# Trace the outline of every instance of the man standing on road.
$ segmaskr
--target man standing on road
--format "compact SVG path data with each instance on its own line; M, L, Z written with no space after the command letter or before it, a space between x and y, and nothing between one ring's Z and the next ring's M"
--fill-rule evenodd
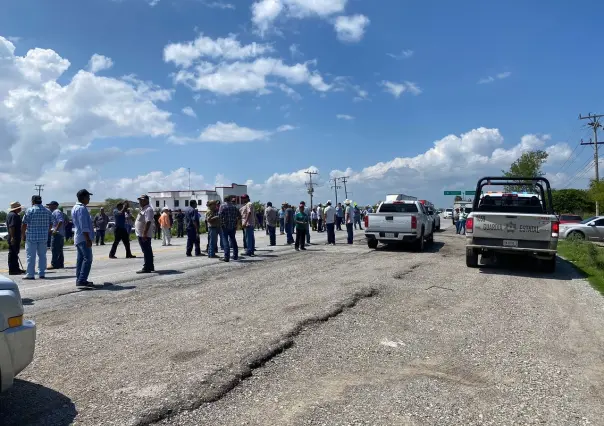
M52 236L51 243L51 250L52 255L51 260L51 267L47 269L64 269L64 253L63 253L65 234L65 219L63 213L58 209L59 203L56 201L52 201L47 205L52 215L52 228L51 232Z
M221 229L224 239L224 256L223 261L228 262L230 261L230 250L233 249L233 260L238 260L238 247L236 239L236 231L240 218L240 213L236 206L232 204L232 200L226 197L225 203L220 206L219 214L221 225Z
M280 231L280 235L284 235L285 233L285 217L286 203L283 203L280 210L279 211L279 217Z
M177 238L182 238L184 235L184 214L183 214L181 209L179 207L176 212L175 218L177 222Z
M279 214L277 210L273 207L272 202L269 201L266 205L265 213L266 225L269 234L270 246L276 246L276 228L278 221L278 216Z
M357 227L357 223L358 225L360 230L363 230L361 223L362 219L362 216L361 211L357 204L358 203L354 203L354 228L356 231Z
M221 223L220 222L220 217L218 213L217 204L215 200L210 200L206 203L207 209L206 215L208 238L208 246L207 250L209 258L219 258L216 254L217 249L218 245L218 234L220 230Z
M323 211L324 213L323 205L320 203L317 207L317 216L318 224L317 231L319 232L323 232Z
M255 234L254 236L255 218L254 207L250 200L249 195L245 194L241 198L243 203L245 203L242 209L242 225L245 230L246 248L246 252L248 256L254 256L255 248Z
M20 268L19 261L19 256L22 232L22 222L19 214L23 208L19 202L12 202L10 205L10 209L6 220L6 224L9 232L8 239L9 250L8 257L8 261L9 275L22 275L25 271Z
M155 229L154 212L149 203L149 196L145 194L139 197L138 199L141 209L136 220L135 227L136 234L142 251L144 256L144 263L142 269L136 272L139 274L150 273L154 272L154 260L152 248L152 240Z
M94 238L94 226L89 212L86 206L89 204L91 194L85 188L77 192L78 201L75 205L72 211L72 218L74 229L74 243L77 249L76 272L76 286L93 288L95 286L88 279L92 264L93 259L92 246L92 242Z
M309 226L309 221L308 216L305 212L305 205L300 203L298 212L295 216L296 230L295 251L306 250L305 245L305 235Z
M293 235L294 217L294 210L290 205L286 203L285 218L286 240L286 244L290 245L294 243Z
M308 225L306 231L305 230L306 245L311 245L310 240L310 217L308 213L305 208L305 201L301 201L299 204L300 206L304 206L304 212L306 215L308 219L307 224ZM296 212L296 214L301 211L299 207Z
M95 242L98 247L100 240L100 245L105 245L105 235L109 220L108 216L105 214L104 207L100 207L100 211L94 218L94 226L96 234L96 238Z
M42 198L35 194L32 198L32 207L27 210L24 216L22 226L22 234L26 235L27 274L23 279L30 280L35 279L35 275L36 255L38 258L38 274L41 279L45 278L47 262L46 254L47 250L47 240L51 228L52 220L51 212L42 205Z
M325 219L327 234L327 244L336 245L335 238L335 231L336 209L332 205L331 199L327 201L327 206L324 211Z
M123 203L118 203L113 211L114 221L115 221L114 240L109 254L109 258L114 259L116 258L115 254L120 241L123 242L126 252L126 258L135 258L136 256L132 255L130 245L130 234L127 225L127 216L126 216L129 206L128 200Z
M456 208L454 213L453 216L453 221L455 225L456 229L456 234L459 234L460 232L460 215L459 208Z
M351 201L347 199L345 202L345 221L347 232L347 244L353 244L353 234L354 214L354 210L351 205Z
M163 237L162 246L171 246L171 224L169 213L169 209L165 206L159 220L159 224L161 228L162 236Z
M459 230L458 234L465 235L466 227L466 222L468 215L468 214L465 210L465 208L461 208L460 211Z
M192 253L193 247L195 247L195 256L201 256L200 242L199 235L199 227L200 223L199 218L197 214L197 204L195 200L190 200L190 207L186 208L184 214L185 217L184 220L187 236L186 251L186 256L191 257Z
M336 228L338 231L342 231L342 227L341 226L344 220L344 210L341 203L338 203L336 209Z
M221 250L224 252L224 248L223 233L222 235L220 224L218 227L218 237L220 249ZM218 214L219 211L221 206L221 202L220 200L216 200L216 213ZM217 252L218 250L216 249L215 251Z

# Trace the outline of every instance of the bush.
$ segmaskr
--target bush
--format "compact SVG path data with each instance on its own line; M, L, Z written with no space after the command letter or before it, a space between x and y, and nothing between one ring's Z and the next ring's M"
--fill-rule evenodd
M590 242L575 240L560 241L558 247L558 251L565 258L570 261L580 270L585 274L592 285L604 295L604 249Z

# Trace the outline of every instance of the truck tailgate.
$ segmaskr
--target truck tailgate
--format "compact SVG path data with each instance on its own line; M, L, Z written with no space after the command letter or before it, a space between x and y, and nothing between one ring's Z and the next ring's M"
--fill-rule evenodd
M529 241L549 241L551 238L551 232L552 222L556 220L555 216L551 216L546 214L541 215L514 213L504 213L487 212L474 214L474 226L473 237L478 238L495 239L516 241L520 240Z
M376 230L388 232L390 231L404 233L412 233L411 222L411 218L412 214L390 213L375 213L369 215L368 222L368 230Z

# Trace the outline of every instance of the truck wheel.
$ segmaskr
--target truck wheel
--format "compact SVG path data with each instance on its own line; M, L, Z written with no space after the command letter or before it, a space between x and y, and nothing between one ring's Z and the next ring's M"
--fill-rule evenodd
M368 247L371 249L376 249L378 245L378 240L374 239L370 240L368 240Z
M466 263L467 267L469 267L474 268L478 266L478 254L475 250L471 249L467 249L466 252Z
M420 237L415 243L416 247L415 247L418 252L423 252L425 247L425 239L423 231L423 229Z
M432 232L426 240L426 241L428 244L432 244L434 241L434 232L435 232L433 228Z
M555 255L550 259L546 260L542 260L542 268L544 272L549 273L554 273L556 269L556 257Z

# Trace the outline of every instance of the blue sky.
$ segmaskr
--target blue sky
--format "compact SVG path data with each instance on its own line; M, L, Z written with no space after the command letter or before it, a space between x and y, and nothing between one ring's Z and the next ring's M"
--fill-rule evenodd
M49 197L70 199L74 188L87 185L103 196L132 196L139 192L183 184L183 168L191 167L195 184L210 188L216 183L251 181L249 193L261 200L304 198L304 170L316 166L322 183L339 174L352 175L350 189L360 203L377 201L387 192L402 191L445 204L442 189L471 189L479 175L499 172L522 150L538 148L552 150L546 170L556 186L583 186L591 173L580 167L591 157L590 148L574 150L577 141L590 135L577 118L579 112L604 112L601 87L597 84L602 65L596 41L601 38L600 19L604 6L590 5L589 14L581 4L514 1L416 2L388 0L283 0L241 1L161 0L152 6L148 0L63 0L59 1L7 0L0 15L0 35L12 44L15 64L32 49L51 49L70 66L46 79L16 78L9 88L45 92L38 104L17 94L0 113L15 139L6 147L13 151L13 161L0 169L0 179L16 188L5 197L27 199L31 181L47 181ZM38 126L40 134L28 141L17 119L28 110L39 116L28 124L28 133ZM126 81L125 94L103 99L104 84ZM104 55L104 67L80 81L93 54ZM183 62L186 46L202 36L205 47ZM43 85L51 81L75 95L51 96ZM207 52L229 36L228 47L240 50L212 55ZM260 6L281 8L273 20L253 13ZM39 145L41 158L25 171L19 163L36 154ZM90 113L77 121L68 115L87 107ZM48 69L39 61L60 61L43 55L30 66ZM318 188L319 197L331 197L327 183ZM434 142L455 134L457 139L448 139L434 152ZM241 53L254 42L263 52ZM63 127L61 132L48 132L49 121ZM124 105L124 97L133 96L128 86L139 92ZM164 52L172 44L174 54L169 60ZM146 112L128 113L146 104ZM190 77L176 81L179 72ZM195 116L181 112L188 106ZM195 70L204 63L204 74ZM94 114L103 109L103 120ZM229 69L233 80L224 77Z

